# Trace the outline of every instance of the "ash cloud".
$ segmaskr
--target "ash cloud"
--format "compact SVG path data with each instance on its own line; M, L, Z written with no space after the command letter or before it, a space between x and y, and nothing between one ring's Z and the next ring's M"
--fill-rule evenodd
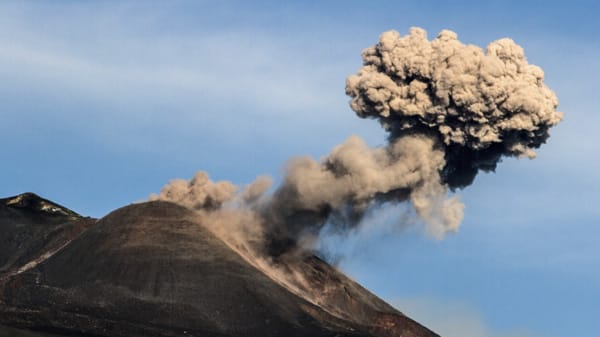
M199 170L191 180L175 179L171 181L162 189L158 195L151 195L149 200L166 200L197 210L215 210L220 208L226 202L231 200L235 197L238 188L230 182L226 181L213 182L209 177L208 173Z
M348 76L345 92L351 97L350 105L359 117L377 119L389 133L387 146L371 148L358 136L352 136L319 161L309 157L293 158L287 163L283 182L270 193L271 179L262 177L243 189L228 182L212 182L204 172L199 172L191 181L174 180L150 198L172 201L197 210L221 233L236 246L245 245L245 250L257 250L273 258L297 249L306 237L315 237L328 224L342 230L356 227L367 211L382 203L410 202L430 233L438 238L458 229L463 217L463 205L458 198L449 195L449 191L470 185L478 172L494 170L503 156L534 157L535 151L549 138L549 130L561 120L563 114L556 111L558 101L555 95L543 82L543 71L537 66L528 64L522 49L510 39L501 39L488 45L485 52L478 47L461 43L454 32L444 30L434 39L429 41L424 30L414 27L406 37L394 31L383 33L377 44L363 51L363 65L356 75ZM244 236L251 236L252 245L246 245Z
M438 146L433 138L421 135L412 135L398 138L389 147L369 148L365 142L357 136L353 136L337 147L320 162L308 157L292 159L288 164L284 180L267 203L263 204L258 210L265 220L268 235L275 237L274 244L286 244L286 241L277 242L277 238L286 238L288 242L304 235L316 235L327 224L343 228L351 228L357 225L369 208L378 203L411 201L415 209L424 221L429 232L440 238L447 232L457 230L462 218L463 205L455 198L446 198L446 189L441 183L439 173L444 166L444 154ZM275 251L283 247L273 246Z
M522 48L510 39L504 38L490 43L484 52L480 47L460 43L455 32L444 30L434 39L429 42L425 30L413 27L408 35L402 37L396 30L383 33L375 46L365 49L362 54L364 64L357 74L347 78L346 92L352 99L350 105L359 117L378 119L384 128L390 132L390 141L409 133L427 134L439 140L440 146L444 147L446 163L442 173L442 179L450 188L463 187L471 184L479 170L489 171L495 169L502 156L520 156L535 157L535 149L541 146L549 137L549 129L562 119L562 113L556 111L558 104L557 96L543 83L544 75L542 69L527 62Z

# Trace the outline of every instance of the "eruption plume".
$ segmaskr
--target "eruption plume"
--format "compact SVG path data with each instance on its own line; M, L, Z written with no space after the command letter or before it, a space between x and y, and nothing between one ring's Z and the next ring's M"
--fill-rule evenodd
M502 156L522 156L535 157L534 149L539 147L549 138L549 129L562 119L562 113L556 111L558 101L554 93L543 83L544 73L540 68L527 62L522 48L506 37L488 44L485 54L479 47L461 44L454 32L445 30L431 41L427 40L426 32L419 28L412 28L409 35L402 37L398 32L390 31L382 34L378 44L365 50L362 55L364 65L357 74L347 79L346 93L352 97L350 105L359 116L377 118L386 130L390 131L390 141L407 134L426 134L438 140L445 153L446 162L442 174L443 182L452 188L469 186L480 169L486 171L494 170Z
M549 138L549 129L562 119L562 113L556 111L558 101L555 95L543 82L544 72L537 66L528 64L522 49L510 39L501 39L489 44L485 52L478 47L461 43L454 32L444 30L434 39L429 41L424 30L414 27L406 37L393 30L382 34L378 43L362 52L363 65L356 75L348 76L345 92L351 97L350 105L360 118L376 118L389 133L387 146L371 148L358 136L352 136L320 161L305 157L291 159L287 164L283 182L269 194L270 179L262 177L242 190L228 182L211 182L206 173L199 173L191 181L175 180L150 198L174 201L195 209L220 226L246 227L245 234L252 233L253 249L259 248L270 256L278 256L295 248L304 236L315 235L327 224L341 228L354 228L368 210L381 203L410 202L424 222L429 233L440 239L445 233L457 230L463 217L463 204L455 197L448 196L448 191L469 186L478 172L494 170L503 156L534 157L535 151Z

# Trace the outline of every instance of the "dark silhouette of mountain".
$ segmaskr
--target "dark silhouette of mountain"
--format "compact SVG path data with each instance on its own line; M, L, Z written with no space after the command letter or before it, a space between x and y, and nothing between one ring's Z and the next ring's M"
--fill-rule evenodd
M32 193L26 193L10 198L0 199L0 278L9 274L33 267L37 261L47 257L80 234L93 224L95 220L83 217L72 211L62 206L42 198Z
M312 255L276 261L280 270L302 270L304 283L292 290L243 258L204 226L194 212L172 203L156 201L123 207L98 220L83 217L61 206L32 194L25 194L0 200L0 238L3 244L0 255L0 336L32 337L69 336L109 337L166 336L264 336L433 337L437 335L405 316L317 257ZM314 299L314 294L320 294L318 303Z

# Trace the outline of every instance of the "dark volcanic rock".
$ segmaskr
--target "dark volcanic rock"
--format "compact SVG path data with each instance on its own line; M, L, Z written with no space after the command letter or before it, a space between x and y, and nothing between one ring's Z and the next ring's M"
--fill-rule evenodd
M324 299L331 302L330 306L312 304L299 294L294 294L248 263L200 223L194 212L177 205L164 202L152 202L128 206L113 212L92 225L75 225L85 219L57 205L63 211L41 214L50 207L32 207L39 201L35 200L26 207L28 214L15 215L10 205L0 206L0 224L4 227L15 228L14 222L23 223L23 227L41 225L46 219L48 227L64 226L81 229L75 235L63 229L62 243L49 254L42 253L48 248L17 250L18 255L34 259L27 269L21 266L3 274L0 284L0 325L0 336L8 335L9 327L24 328L23 336L47 336L38 333L72 336L265 336L390 336L421 337L438 336L400 313L316 257L308 257L301 262L312 287L323 287ZM9 250L3 250L2 257L7 261L28 260L12 257ZM326 285L337 281L337 290L326 292ZM20 247L27 247L28 240L18 240ZM30 222L21 220L36 218Z
M11 327L0 325L0 336L13 337L61 337L58 335L36 331L33 331L25 329L19 329Z
M26 193L10 198L0 199L0 278L23 268L32 267L37 261L45 258L80 234L95 222L95 220L83 217L64 207L42 198L32 193Z

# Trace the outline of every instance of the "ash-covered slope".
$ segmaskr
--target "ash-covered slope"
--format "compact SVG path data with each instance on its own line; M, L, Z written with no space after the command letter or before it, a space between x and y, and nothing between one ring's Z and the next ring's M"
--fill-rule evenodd
M123 207L90 226L78 237L63 235L65 243L50 255L27 268L11 273L5 273L0 284L0 323L13 328L0 328L0 335L14 335L14 327L29 330L24 336L31 333L86 336L364 336L430 337L436 335L403 315L316 257L308 256L290 270L306 270L305 285L324 293L320 304L302 297L302 289L293 292L250 264L201 224L195 212L169 202L150 202ZM54 216L32 208L39 220ZM2 225L12 224L14 220L2 218ZM278 261L282 265L293 262Z
M49 256L83 232L94 223L93 219L83 217L76 213L62 206L31 193L25 193L20 195L8 198L0 199L0 278L28 269Z

